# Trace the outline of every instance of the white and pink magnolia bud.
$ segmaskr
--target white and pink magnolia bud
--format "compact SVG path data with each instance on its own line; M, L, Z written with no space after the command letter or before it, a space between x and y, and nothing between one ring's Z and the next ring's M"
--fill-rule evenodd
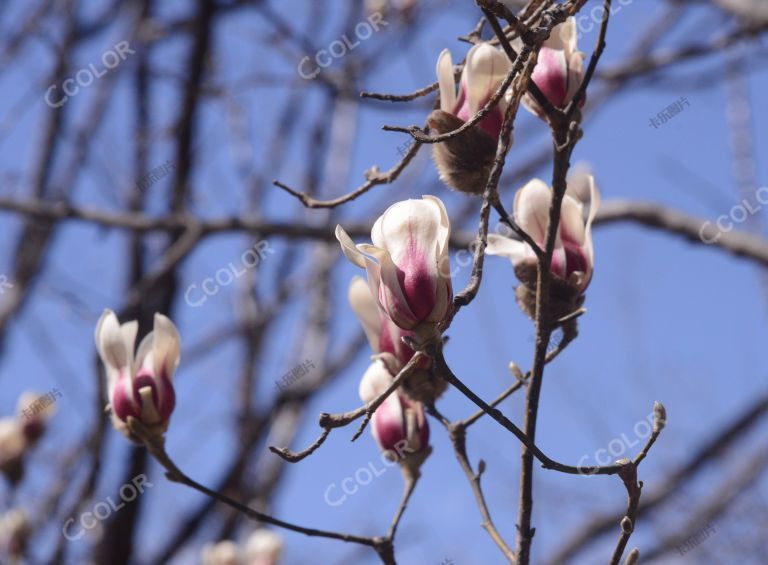
M592 277L594 258L591 227L599 205L599 193L592 176L585 178L589 185L589 212L585 218L585 205L574 192L578 181L574 181L574 189L569 188L563 199L560 222L551 263L551 272L571 285L581 293L586 289ZM514 209L514 218L518 225L543 249L545 245L553 192L544 182L538 179L533 179L516 193ZM489 234L486 254L508 257L516 268L526 262L535 263L536 258L532 248L526 243L495 234Z
M500 86L511 69L511 64L506 54L484 41L473 46L467 54L457 95L453 63L449 50L444 49L439 56L436 69L440 93L440 109L432 112L427 119L428 127L439 135L455 131L482 109ZM433 144L433 155L441 179L450 187L463 192L482 195L494 160L505 111L508 104L504 95L499 101L481 121L474 127L444 141Z
M450 223L443 203L437 197L425 196L421 199L401 201L391 206L375 222L371 235L373 244L355 244L341 226L336 227L336 236L346 257L357 266L366 269L372 293L378 298L379 304L388 317L401 329L425 333L425 337L434 337L435 326L446 318L452 306L452 290L448 251L448 243L450 235Z
M422 403L411 400L398 389L388 396L374 413L371 420L372 433L382 451L392 460L403 461L412 456L424 454L428 448L429 440L429 428ZM376 398L390 386L394 379L381 362L376 360L365 374L361 380L359 393L362 400L367 403Z
M478 111L484 107L499 87L511 69L511 64L506 54L494 47L490 43L482 42L473 46L467 54L461 77L458 95L456 91L452 58L448 49L444 49L439 56L436 69L440 94L440 109L459 118L463 122L469 121ZM479 127L495 140L499 137L504 114L507 104L503 95L497 105L478 123Z
M241 565L239 548L233 541L227 540L215 543L209 543L204 546L201 553L201 561L202 565Z
M533 81L553 106L563 109L572 100L581 84L584 77L584 53L578 50L577 25L574 17L569 17L566 21L555 27L540 49L536 66L532 74ZM544 112L534 97L527 92L521 101L528 110L540 117L544 118Z
M245 545L245 565L278 565L283 548L283 538L272 530L262 528L253 532L248 538Z
M105 368L108 381L108 393L113 423L117 429L131 439L135 439L126 426L129 417L136 419L154 434L162 435L168 427L169 420L175 406L175 395L172 378L180 359L180 339L176 326L165 316L155 313L153 330L143 339L134 358L134 348L138 327L137 321L133 321L120 325L115 314L110 310L106 310L98 322L95 334L96 345Z

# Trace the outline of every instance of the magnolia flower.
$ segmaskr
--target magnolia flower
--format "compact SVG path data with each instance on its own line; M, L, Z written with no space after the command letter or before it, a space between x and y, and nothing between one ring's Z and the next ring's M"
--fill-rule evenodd
M134 346L139 323L133 321L120 325L116 316L111 310L105 310L98 323L95 334L96 345L105 367L108 381L108 393L113 423L117 429L131 439L135 439L127 427L128 418L132 417L143 424L152 433L162 435L167 428L171 414L175 406L175 393L171 380L180 360L180 337L174 324L166 317L160 314L154 314L154 331L149 333L141 342L134 358Z
M585 290L591 279L594 261L591 227L599 205L599 194L593 178L590 174L587 178L590 198L588 218L584 218L584 204L575 193L578 182L575 180L570 183L562 202L561 217L551 264L551 272L558 277L567 281L581 292ZM553 192L544 182L538 179L534 179L516 192L514 207L514 217L516 222L542 249L545 245ZM535 262L536 258L533 249L526 243L495 234L489 234L486 253L508 257L516 267L526 262Z
M436 69L440 94L440 109L459 118L463 122L468 121L489 101L511 69L511 64L506 54L484 41L473 46L467 54L459 88L458 95L456 91L452 58L448 49L444 49L439 56ZM479 127L495 140L499 137L504 114L507 103L502 96L498 104L478 123Z
M553 106L563 109L572 100L581 84L584 76L583 62L585 54L577 49L577 27L575 18L569 17L565 22L555 27L540 49L536 66L532 74L532 80ZM535 99L530 93L526 93L522 100L527 109L538 116L544 118L544 111Z
M351 262L367 271L368 283L381 308L398 327L404 330L413 330L426 339L435 336L435 325L444 320L453 304L448 251L448 242L450 235L450 223L443 203L437 197L425 196L420 200L408 200L399 202L389 207L375 222L371 235L373 244L355 244L341 226L337 226L336 234L345 255Z
M471 48L467 55L457 95L454 77L453 61L447 48L441 52L437 64L437 75L440 93L440 109L432 112L427 121L430 129L440 134L448 133L457 129L472 118L489 101L512 68L507 55L487 43L478 43ZM459 191L478 194L483 192L495 155L507 102L504 96L475 127L442 142L432 144L433 154L441 179L449 186Z
M413 455L416 459L427 454L429 440L429 428L424 412L423 404L410 399L397 389L386 398L374 413L371 419L372 433L380 448L388 458L397 461L404 461ZM370 402L384 392L392 383L395 378L382 366L372 365L362 378L358 392L363 402Z
M246 565L277 565L283 548L283 541L281 536L270 530L261 528L253 532L249 537L245 545L245 561Z
M0 470L9 480L12 484L16 484L23 476L23 460L28 450L36 444L44 432L46 422L55 412L53 405L40 402L43 395L30 391L26 391L18 399L16 416L0 420Z
M201 555L201 561L202 565L240 565L240 556L238 546L232 541L226 540L216 543L208 543L203 547Z
M575 299L585 291L592 277L594 261L591 227L599 205L599 193L592 176L586 174L569 179L568 187L561 206L561 217L550 268L552 272L562 283L564 298ZM514 218L517 223L541 248L545 246L550 207L554 193L542 180L534 179L517 191L514 206ZM518 277L528 289L535 289L536 273L536 255L528 244L495 234L489 234L486 254L508 257L512 262ZM589 206L589 212L585 219L584 207ZM588 201L581 200L587 191Z

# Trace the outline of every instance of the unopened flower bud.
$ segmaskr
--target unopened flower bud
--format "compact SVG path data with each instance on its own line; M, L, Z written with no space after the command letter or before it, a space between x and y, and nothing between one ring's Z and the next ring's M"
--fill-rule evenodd
M563 109L573 99L583 80L584 74L583 62L585 54L578 50L578 42L576 21L574 17L569 17L565 22L555 27L540 49L536 66L531 77L533 81L551 104L557 108ZM527 92L522 99L523 104L529 111L544 119L545 113L534 97Z
M240 565L240 554L238 546L230 540L220 541L220 542L207 544L203 547L201 555L201 561L202 565Z
M371 291L390 320L403 330L412 330L420 337L433 337L435 326L445 319L452 306L452 290L448 251L448 243L450 236L450 225L444 205L437 197L426 196L419 200L414 199L398 202L391 206L375 222L371 235L373 244L355 244L341 227L337 225L336 236L346 257L357 266L366 269Z
M654 402L653 414L654 412L653 432L657 433L661 432L664 428L667 421L667 417L666 410L664 406L661 402Z
M278 565L283 548L283 538L272 530L261 528L252 533L247 540L245 547L245 565Z
M506 54L486 42L474 45L467 54L457 97L452 58L447 48L440 54L437 65L437 74L440 91L440 109L432 112L427 121L430 130L438 134L446 134L459 128L486 105L511 69L511 64ZM503 95L496 106L474 127L443 141L432 144L433 154L441 179L450 187L463 192L474 194L483 194L495 156L507 102Z

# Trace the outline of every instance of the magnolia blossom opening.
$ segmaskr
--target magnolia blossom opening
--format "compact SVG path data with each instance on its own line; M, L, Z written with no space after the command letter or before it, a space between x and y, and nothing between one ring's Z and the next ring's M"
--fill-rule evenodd
M175 395L172 378L180 360L180 339L176 326L165 316L155 313L153 330L142 340L134 358L134 347L139 323L133 321L120 325L114 312L106 310L98 322L95 334L96 345L105 368L108 381L108 393L113 423L118 430L133 440L126 424L129 417L133 417L154 433L164 434L175 405Z
M434 326L445 319L451 307L452 295L448 250L448 243L450 236L450 223L443 202L432 196L425 196L420 200L408 200L399 202L389 207L375 222L371 234L373 244L355 244L341 226L336 227L336 236L346 257L357 266L366 269L371 291L388 317L400 328L405 330L428 331L430 335L434 334Z
M592 278L594 259L591 226L598 209L600 200L599 192L591 174L570 180L561 206L561 217L551 264L551 272L582 294ZM514 220L540 247L544 248L553 193L549 186L539 179L534 179L516 192L514 207ZM528 264L536 265L536 257L532 248L526 243L495 234L489 234L486 254L508 257L516 268ZM588 217L584 212L585 205L589 207ZM582 200L587 192L588 200Z

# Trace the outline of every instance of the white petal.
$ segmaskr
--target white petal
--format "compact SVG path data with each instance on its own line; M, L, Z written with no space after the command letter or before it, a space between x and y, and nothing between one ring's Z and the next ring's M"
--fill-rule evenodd
M374 257L377 262L369 260L366 266L368 273L368 280L373 292L378 298L380 305L389 317L401 328L409 329L418 322L403 293L398 274L398 269L388 251L373 245L362 244L358 247L365 253Z
M373 296L369 285L361 278L356 276L352 280L349 287L348 296L349 301L363 328L373 351L377 353L381 350L379 344L381 326L381 312L379 307L377 298Z
M451 54L448 49L444 49L439 56L436 68L436 72L439 86L440 98L441 103L440 106L441 110L450 113L454 111L457 100L456 91L456 86L454 76L454 71Z
M563 199L561 210L561 214L560 227L561 233L566 233L571 241L574 241L581 246L584 242L585 238L585 227L583 207L581 203L575 198L570 195L566 194Z
M346 232L340 225L336 226L335 235L340 244L345 257L352 263L361 268L366 268L366 260L364 256L357 248L353 241Z
M247 562L277 564L283 548L283 540L281 536L271 530L260 528L252 533L248 538L245 545L245 553Z
M544 243L549 222L549 212L552 201L552 191L547 184L539 179L533 179L516 192L514 207L514 218L517 223L534 241L540 245Z
M581 52L578 52L571 55L568 64L568 82L565 103L569 103L573 98L581 85L584 77L583 63L585 54Z
M439 223L436 237L438 246L439 265L449 257L449 243L451 230L449 218L444 203L437 197L430 195L422 195L423 200L433 203L436 206L439 213Z
M106 370L110 395L115 385L118 374L123 371L130 375L133 362L133 351L138 325L136 321L129 322L120 326L116 315L110 310L105 310L98 322L95 333L95 338L98 352Z
M524 260L530 258L535 257L533 250L526 243L509 238L496 234L489 234L487 243L486 254L504 257L508 258L515 266Z
M576 22L576 18L571 16L561 25L560 35L563 46L566 52L566 56L569 58L578 51L578 31Z
M154 326L152 346L155 368L155 375L158 379L164 370L170 380L173 375L180 361L181 347L181 340L177 329L171 320L162 314L156 313L154 317Z
M467 55L464 72L466 82L469 110L473 116L490 98L511 69L511 64L506 54L485 42L477 44L471 48Z
M371 402L389 387L394 379L393 375L388 371L383 361L376 359L369 367L364 374L359 385L359 393L361 400L365 403Z
M600 206L600 194L593 177L590 175L589 179L590 183L590 202L589 213L585 227L585 237L584 246L589 262L590 268L592 268L594 264L594 256L592 236L592 224Z
M435 257L437 252L441 253L450 232L448 225L444 224L443 215L445 211L444 207L436 203L434 198L428 199L412 199L398 202L389 207L377 220L372 231L372 239L374 246L388 251L394 263L399 266L404 259L416 250L426 254L430 257Z

